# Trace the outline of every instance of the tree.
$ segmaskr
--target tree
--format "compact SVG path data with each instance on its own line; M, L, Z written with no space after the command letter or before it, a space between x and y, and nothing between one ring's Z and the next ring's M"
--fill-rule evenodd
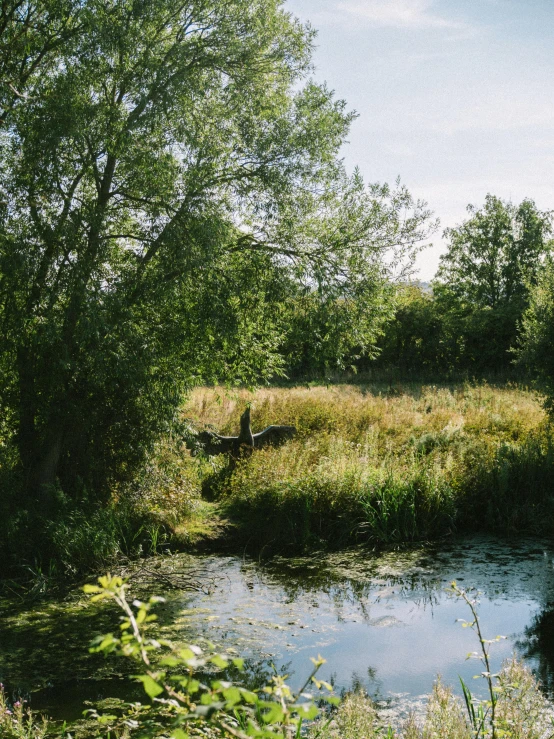
M517 361L537 378L546 397L545 405L551 417L554 413L554 265L551 259L548 259L543 269L539 272L537 282L531 290L529 306L523 317L517 350Z
M379 344L381 350L377 362L379 367L399 370L404 376L441 374L446 375L451 368L449 354L445 352L442 317L438 312L436 303L431 292L415 284L404 284L399 286L396 297L396 308L393 320L387 324Z
M1 395L7 449L16 449L25 491L49 504L51 487L58 478L66 492L107 492L111 481L132 475L157 436L174 422L183 391L200 381L250 382L273 376L283 364L280 353L291 286L321 285L338 300L363 283L365 296L381 293L385 269L378 266L384 252L393 249L400 260L427 232L428 211L401 190L365 191L359 175L347 177L337 156L353 117L325 86L307 80L314 33L287 14L278 0L86 0L73 4L60 1L29 3L39 24L28 23L29 44L15 43L22 19L16 2L5 20L10 69L29 69L9 96L4 89L0 165L3 175L3 206L0 216L0 321L4 343L0 365Z
M44 76L50 72L55 64L61 47L69 42L83 30L78 19L79 4L73 0L2 0L0 13L0 127L7 126L13 112L31 99L36 86Z
M428 221L430 214L422 204L415 202L408 191L398 183L392 191L387 185L374 185L366 189L359 173L355 173L348 192L319 227L324 233L337 234L350 245L350 253L345 263L336 265L330 272L327 266L290 281L288 288L289 297L285 309L287 328L282 349L288 373L297 376L321 376L329 372L355 368L360 358L373 359L378 352L377 345L385 324L394 315L395 283L407 278L411 271L416 250L415 244L423 240L437 225Z
M449 343L457 346L455 353L459 365L482 372L504 369L511 360L508 351L515 341L518 323L527 305L530 286L534 284L545 257L549 252L552 220L550 212L539 212L532 200L525 200L517 207L488 194L483 208L467 207L471 217L459 226L445 231L445 235L449 240L448 250L442 258L433 289L439 312L444 316L446 333L450 335Z

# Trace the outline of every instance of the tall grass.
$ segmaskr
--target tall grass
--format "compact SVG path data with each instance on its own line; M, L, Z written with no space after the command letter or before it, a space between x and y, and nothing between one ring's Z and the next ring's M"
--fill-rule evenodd
M461 702L453 693L450 687L445 686L438 678L429 699L424 719L421 723L411 716L397 732L384 727L372 700L360 692L348 695L342 702L332 720L321 719L311 727L308 733L309 739L475 739L475 733L467 719L467 714ZM545 739L552 736L552 708L540 692L539 685L530 672L521 662L511 659L504 664L498 676L497 722L495 735L507 739ZM492 732L488 726L479 733L479 738L486 739L492 738Z
M245 543L281 549L326 543L339 546L352 541L387 543L436 537L458 529L476 528L506 532L526 530L540 534L554 530L554 451L546 418L538 396L515 386L500 388L467 384L457 386L388 388L353 386L263 389L255 393L239 392L229 395L217 390L199 389L193 394L183 412L199 426L212 426L225 433L236 433L238 418L246 402L251 402L254 431L272 423L293 423L298 428L297 438L281 447L262 449L238 464L232 473L212 475L211 492L218 497L223 510L234 522Z
M205 543L240 545L270 552L322 546L340 547L353 542L384 544L434 538L462 530L544 533L554 533L554 448L540 396L516 386L497 387L467 384L448 386L320 386L263 389L256 392L196 389L183 407L183 417L199 428L212 427L223 433L235 434L246 403L251 401L254 431L272 423L295 424L298 437L280 447L259 450L232 468L223 456L209 460L191 456L177 439L162 439L140 476L128 487L115 486L109 506L97 507L92 494L83 502L67 501L60 492L58 508L48 523L33 521L29 511L12 511L0 517L0 540L4 547L1 567L13 571L80 575L112 564L123 556L140 556L169 547L180 548Z

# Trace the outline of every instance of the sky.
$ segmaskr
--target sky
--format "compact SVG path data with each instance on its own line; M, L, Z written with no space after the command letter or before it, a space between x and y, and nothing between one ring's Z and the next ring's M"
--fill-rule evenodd
M421 281L432 279L446 245L441 231L465 220L467 204L482 205L488 192L515 203L531 197L542 210L554 209L554 0L287 0L286 8L303 21L309 21L317 31L315 59L315 79L326 82L358 115L342 153L349 170L358 164L367 182L393 182L399 176L415 197L426 200L442 224L430 247L419 256L417 264Z

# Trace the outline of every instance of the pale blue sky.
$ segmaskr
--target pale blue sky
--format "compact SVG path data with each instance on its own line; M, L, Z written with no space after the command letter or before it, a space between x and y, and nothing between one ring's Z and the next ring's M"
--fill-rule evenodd
M441 230L464 220L467 203L482 204L487 191L518 203L525 197L533 198L541 209L554 209L554 0L288 0L286 7L302 20L309 20L318 31L315 59L317 80L324 80L359 113L343 155L349 169L358 164L367 181L392 181L399 175L415 196L426 199L441 221ZM429 279L434 273L444 246L438 233L433 246L419 258L420 279Z

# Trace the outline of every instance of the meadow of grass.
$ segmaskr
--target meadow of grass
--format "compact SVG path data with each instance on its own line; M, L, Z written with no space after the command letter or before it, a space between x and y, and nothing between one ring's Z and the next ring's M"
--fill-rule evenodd
M229 470L222 457L212 462L190 460L197 468L204 492L218 503L219 510L232 524L243 544L282 550L290 547L327 545L340 546L356 540L379 544L439 537L457 530L475 529L502 532L551 533L554 529L554 454L547 419L537 394L516 386L495 387L467 384L448 387L430 386L380 387L344 385L261 389L255 392L200 388L193 392L182 412L197 428L212 427L225 434L237 433L238 420L247 402L251 403L254 432L272 423L295 424L298 437L280 447L261 449Z
M297 437L279 447L261 449L232 466L227 457L192 456L179 436L161 439L139 478L131 486L115 487L108 507L76 506L59 492L59 507L39 538L20 535L26 521L3 516L5 562L19 573L22 562L42 586L49 575L76 575L112 566L126 557L141 556L167 549L198 547L239 547L266 554L324 547L336 548L358 542L378 545L437 538L459 531L554 534L554 451L549 424L539 395L520 386L464 385L334 385L260 389L256 391L200 388L191 393L182 409L183 424L199 429L211 427L226 435L238 433L239 418L247 403L251 403L254 432L272 423L296 425Z

